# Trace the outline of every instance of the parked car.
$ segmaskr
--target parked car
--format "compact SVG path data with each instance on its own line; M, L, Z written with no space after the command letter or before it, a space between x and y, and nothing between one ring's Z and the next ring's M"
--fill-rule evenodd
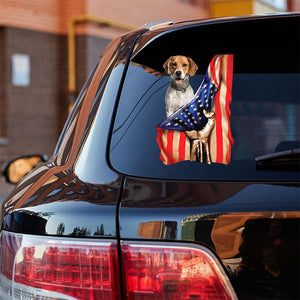
M274 299L299 299L299 239L300 217L299 194L299 65L299 14L276 15L200 20L176 23L168 22L150 24L113 41L108 47L83 88L67 121L52 157L45 162L44 156L24 157L12 161L6 165L4 172L8 180L19 182L3 203L1 212L0 299ZM24 160L37 166L19 181L20 165L24 167ZM194 92L190 97L185 94L191 88Z

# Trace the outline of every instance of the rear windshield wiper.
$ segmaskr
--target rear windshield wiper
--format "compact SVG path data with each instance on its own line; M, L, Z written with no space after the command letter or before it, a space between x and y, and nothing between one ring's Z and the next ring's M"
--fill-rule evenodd
M261 156L255 158L256 164L256 169L258 170L291 171L299 171L300 169L300 148L295 148L297 149L293 149L277 152L272 153Z

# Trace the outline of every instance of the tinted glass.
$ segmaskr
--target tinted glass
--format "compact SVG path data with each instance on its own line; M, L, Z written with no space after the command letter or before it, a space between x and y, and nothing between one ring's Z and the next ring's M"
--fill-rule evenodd
M232 179L236 180L277 179L299 179L299 172L292 172L287 168L283 171L256 170L255 158L267 154L299 147L299 46L299 22L295 17L286 19L245 21L230 23L195 26L175 30L162 34L148 44L134 57L128 70L124 86L119 103L110 146L110 160L113 167L120 172L130 175L151 178L187 179ZM232 55L233 61L231 98L225 109L230 122L227 131L229 141L233 140L226 152L222 149L223 155L230 159L225 163L215 162L209 165L204 153L204 162L186 160L165 165L160 158L162 152L156 127L166 119L165 98L170 82L170 75L166 73L163 66L169 57L179 54L192 58L198 67L197 73L190 77L190 84L196 93L206 75L208 67L216 55ZM190 152L192 156L194 138L190 139ZM216 118L215 122L220 122L224 134L224 121ZM212 144L212 134L208 141L210 148ZM205 123L196 129L199 131L204 128ZM212 109L217 114L215 105ZM215 156L211 149L210 155Z

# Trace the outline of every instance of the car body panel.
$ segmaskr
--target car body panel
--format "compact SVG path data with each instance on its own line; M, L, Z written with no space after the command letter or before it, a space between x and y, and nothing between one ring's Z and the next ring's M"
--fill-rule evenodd
M219 257L239 290L238 295L243 299L260 299L262 293L266 299L271 299L275 296L294 299L298 294L295 289L300 275L299 269L300 259L300 239L299 185L281 184L206 182L208 183L186 182L161 182L131 179L127 179L120 210L120 235L121 239L161 240L197 243L209 248Z
M6 230L21 233L47 235L71 236L90 237L116 237L116 228L115 223L116 207L120 186L120 178L111 184L103 185L96 185L81 181L74 173L64 171L52 177L50 181L39 189L19 208L12 209L4 218L2 228Z

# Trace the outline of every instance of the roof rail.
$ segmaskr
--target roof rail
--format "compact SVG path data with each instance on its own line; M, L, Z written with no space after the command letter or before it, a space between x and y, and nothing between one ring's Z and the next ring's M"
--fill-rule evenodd
M148 23L146 23L143 27L149 30L153 30L158 29L164 27L168 25L174 24L174 22L169 20L159 20L161 21L156 21Z

